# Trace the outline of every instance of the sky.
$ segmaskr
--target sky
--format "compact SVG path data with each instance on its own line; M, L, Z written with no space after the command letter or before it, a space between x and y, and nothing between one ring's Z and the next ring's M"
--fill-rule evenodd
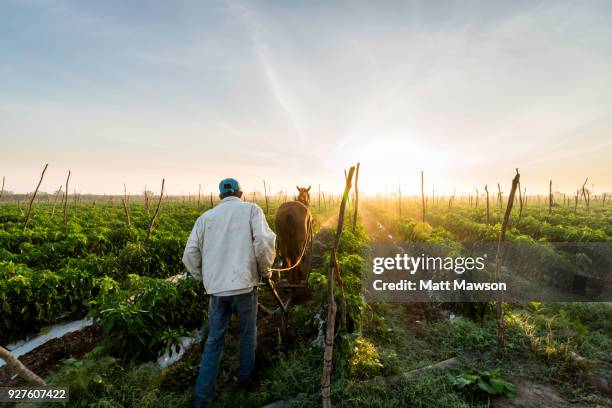
M337 192L343 188L343 169L359 161L361 191L396 190L399 184L405 194L420 190L420 170L425 172L426 190L466 192L499 182L508 190L516 167L528 192L545 191L551 178L557 191L575 191L588 176L595 193L612 190L612 1L493 2L489 1L382 2L361 1L110 1L4 0L0 2L0 176L6 176L6 189L18 192L33 191L45 162L50 165L40 190L55 191L71 169L71 186L83 193L121 193L125 182L129 191L139 194L147 184L154 191L165 177L169 194L214 190L221 178L236 177L246 191L261 190L264 178L274 192L286 187L291 195L296 185Z

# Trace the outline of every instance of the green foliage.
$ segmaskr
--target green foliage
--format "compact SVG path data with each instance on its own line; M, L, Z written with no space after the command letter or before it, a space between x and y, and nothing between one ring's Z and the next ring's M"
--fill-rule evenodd
M424 223L420 221L416 221L411 219L400 219L397 223L396 229L397 229L402 240L406 241L415 242L424 242L429 238L432 233L433 229L428 223Z
M109 407L144 408L189 407L193 393L192 385L194 380L189 379L188 383L182 383L174 382L173 388L163 384L168 375L174 375L170 370L161 370L153 364L145 364L139 365L127 364L122 367L118 359L105 355L102 348L98 347L80 359L71 358L64 361L59 370L47 379L49 384L56 387L70 387L70 402L62 405L68 407ZM41 404L31 404L33 408ZM184 389L177 389L179 385Z
M362 270L364 266L364 260L359 254L341 254L338 260L339 268L343 276L345 291L345 298L348 315L350 319L349 326L353 326L353 330L357 330L361 322L362 315L367 305L363 299L361 282Z
M113 279L119 285L127 280L130 274L163 278L178 274L183 270L181 258L184 243L197 215L191 210L178 207L172 209L178 220L170 218L159 229L148 242L144 243L144 235L148 217L136 207L133 211L133 225L128 225L123 221L121 208L79 206L78 218L69 217L69 221L65 226L61 221L61 215L52 220L47 212L37 213L26 231L22 231L21 219L9 217L0 217L0 307L3 313L0 323L0 341L10 341L60 320L80 317L97 304L98 291L105 289L100 286L100 279Z
M80 359L70 358L63 361L59 370L50 377L48 381L52 385L57 386L68 387L70 391L70 406L85 407L89 406L90 402L105 392L112 384L116 376L121 370L117 359L104 355L102 347L97 347Z
M447 374L453 386L471 396L477 396L484 393L488 396L493 396L502 395L510 398L516 394L516 386L502 378L499 369L485 371L478 371L474 373L462 373L457 375Z
M291 308L291 311L289 315L289 325L292 329L292 336L294 336L297 341L308 341L311 337L315 329L314 316L314 311L310 306L297 304Z
M24 265L7 262L0 262L0 310L2 310L2 319L0 319L0 340L12 340L18 335L40 329L43 325L56 322L62 315L66 315L83 313L86 309L86 301L92 297L93 277L82 271L68 267L63 268L57 273L47 270L34 270Z
M121 207L79 208L78 218L70 213L67 226L56 216L54 221L43 211L38 212L26 232L21 231L22 219L15 208L0 210L0 333L20 335L61 319L84 315L88 309L104 331L104 350L98 349L80 359L68 359L52 377L52 385L71 387L71 406L146 407L189 406L199 358L181 362L174 368L161 370L153 364L138 364L120 359L153 360L161 351L174 348L180 337L203 322L207 303L200 283L189 278L175 284L162 279L182 272L181 255L185 239L201 210L190 204L165 203L154 234L145 244L144 236L149 217L140 205L131 205L132 226L126 225ZM449 407L490 406L489 396L512 395L513 385L489 367L503 366L505 375L548 381L563 389L563 398L609 405L584 378L597 375L609 382L612 310L607 304L567 303L554 304L510 305L506 308L507 356L495 353L496 323L490 314L477 321L462 316L452 321L417 317L400 304L364 304L361 294L361 268L368 264L367 239L363 226L358 225L354 234L347 220L340 242L338 260L344 279L349 318L349 333L337 337L332 380L332 393L334 404L359 407L382 406ZM289 326L296 341L290 349L274 354L261 373L264 382L258 393L224 392L215 406L259 406L276 400L294 398L293 406L320 406L321 349L311 344L317 327L314 317L326 303L328 252L323 266L313 271L308 280L314 296L308 304L292 305ZM523 255L531 258L554 280L554 269L586 270L596 259L589 253L560 251L548 241L611 241L610 211L572 212L556 207L552 216L534 206L526 208L520 222L513 213L507 240L528 246ZM484 209L466 209L458 205L449 211L428 210L427 222L400 220L391 232L402 240L435 244L447 254L457 254L465 251L460 242L497 242L502 212L492 208L491 225L485 225ZM429 372L391 386L363 381L377 376L397 374L453 357L476 355L464 372L451 375ZM469 305L456 304L450 307L466 316L473 316ZM273 205L267 219L274 220ZM234 372L230 370L223 375L230 379Z
M361 336L355 335L349 335L344 338L345 355L348 374L352 377L365 379L372 378L380 374L383 368L377 348L371 341Z
M187 331L201 326L206 310L204 295L199 282L191 278L182 279L176 284L169 281L132 275L126 290L115 296L105 295L106 301L98 300L97 309L91 313L104 332L104 345L108 352L121 358L142 361L154 359L166 349L172 350L180 341L180 337L186 335Z
M352 233L350 228L346 227L343 230L339 240L338 253L342 253L357 254L364 250L364 243L365 239L359 230L354 234Z

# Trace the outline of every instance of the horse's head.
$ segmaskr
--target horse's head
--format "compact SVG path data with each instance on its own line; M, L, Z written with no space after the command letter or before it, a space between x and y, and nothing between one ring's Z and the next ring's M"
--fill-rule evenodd
M301 202L307 206L309 206L310 202L310 196L309 192L312 186L308 186L308 188L305 188L297 186L296 187L299 193L296 200Z

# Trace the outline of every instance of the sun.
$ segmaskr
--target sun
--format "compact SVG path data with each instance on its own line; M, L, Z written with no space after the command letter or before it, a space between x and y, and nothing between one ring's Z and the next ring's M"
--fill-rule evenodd
M361 146L350 149L346 152L349 160L359 161L363 170L360 174L359 181L360 189L372 194L385 192L385 186L388 192L397 191L398 185L402 187L402 193L415 194L420 191L420 172L424 171L429 179L443 175L448 161L444 154L430 148L427 145L409 140L376 138Z

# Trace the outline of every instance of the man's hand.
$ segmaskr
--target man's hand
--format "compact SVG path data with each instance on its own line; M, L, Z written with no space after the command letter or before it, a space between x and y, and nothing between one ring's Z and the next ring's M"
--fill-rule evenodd
M267 278L266 281L267 286L269 287L273 295L277 301L284 314L286 314L287 310L286 306L282 301L280 297L277 292L273 282L270 278Z
M264 268L264 272L262 272L262 269L258 263L257 264L257 271L259 276L262 281L266 282L271 279L272 275L270 268Z

